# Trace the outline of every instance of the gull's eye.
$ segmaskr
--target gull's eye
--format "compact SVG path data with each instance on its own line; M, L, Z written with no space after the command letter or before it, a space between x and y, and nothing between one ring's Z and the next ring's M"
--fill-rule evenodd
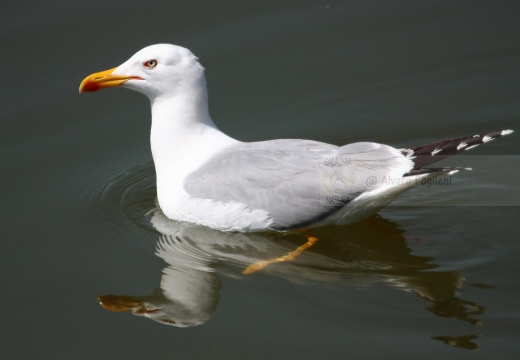
M157 60L153 59L150 59L143 63L144 67L149 68L151 69L156 67L158 63Z

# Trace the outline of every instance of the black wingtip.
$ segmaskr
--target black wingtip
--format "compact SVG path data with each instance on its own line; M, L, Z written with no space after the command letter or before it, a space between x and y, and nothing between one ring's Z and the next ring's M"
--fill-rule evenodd
M477 146L503 136L509 135L515 131L507 128L507 130L495 131L459 138L441 141L409 149L405 149L401 152L414 161L414 169L419 169L425 166L445 158L463 151L469 150Z

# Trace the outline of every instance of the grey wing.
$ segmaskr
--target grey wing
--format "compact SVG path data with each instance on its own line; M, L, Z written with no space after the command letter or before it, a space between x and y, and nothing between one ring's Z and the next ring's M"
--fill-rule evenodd
M274 140L254 143L240 143L225 150L211 159L204 165L186 178L184 185L186 192L192 197L209 199L219 202L232 202L245 203L250 210L260 209L268 212L273 220L273 229L285 230L305 227L326 217L344 206L361 194L377 185L367 183L366 178L373 176L380 180L394 168L403 165L398 162L405 157L400 152L387 146L371 143L359 143L338 147L333 145L307 140ZM399 173L403 174L412 167L405 166Z

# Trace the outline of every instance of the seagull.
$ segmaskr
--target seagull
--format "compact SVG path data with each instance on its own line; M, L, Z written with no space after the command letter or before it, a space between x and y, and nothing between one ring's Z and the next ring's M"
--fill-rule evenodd
M340 225L353 223L370 217L405 191L425 183L427 179L439 176L449 176L462 169L457 167L427 167L434 162L514 132L510 130L495 131L403 149L372 142L360 142L339 146L311 140L285 139L254 142L241 142L221 132L211 119L208 109L208 96L204 70L195 55L189 49L169 44L157 44L142 49L118 67L90 75L81 82L79 92L92 92L111 87L123 87L143 93L150 99L152 118L150 141L157 178L157 199L162 210L169 219L201 225L223 231L249 232L298 230L334 224Z

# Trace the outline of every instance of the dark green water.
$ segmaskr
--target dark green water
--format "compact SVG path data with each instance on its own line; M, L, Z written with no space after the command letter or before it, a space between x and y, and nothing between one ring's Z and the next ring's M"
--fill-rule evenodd
M520 352L519 215L520 148L517 133L480 147L470 154L443 161L446 165L473 167L473 171L456 174L451 183L415 189L370 220L351 226L315 230L319 242L294 261L272 265L257 273L243 276L242 271L255 261L281 256L306 242L297 236L225 234L166 221L155 207L154 175L148 141L150 121L148 100L142 95L120 89L78 96L78 83L88 74L119 65L141 47L165 41L191 48L206 69L212 117L221 129L236 138L247 141L280 138L306 138L338 144L366 140L404 147L492 130L520 128L520 4L516 1L364 1L189 1L94 1L6 3L0 13L1 72L0 143L2 243L0 281L3 298L0 316L1 359L138 359L307 359L440 358L447 359L516 358ZM128 312L116 313L102 308L96 298L104 294L105 305L116 300L148 308L150 316L188 327L168 326Z

